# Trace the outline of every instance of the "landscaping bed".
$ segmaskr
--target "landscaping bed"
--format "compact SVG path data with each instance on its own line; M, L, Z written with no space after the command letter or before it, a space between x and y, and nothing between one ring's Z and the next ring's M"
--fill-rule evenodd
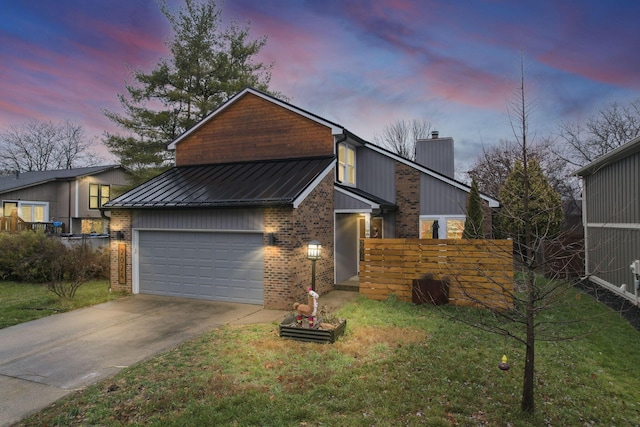
M316 326L310 328L307 320L303 319L301 324L298 324L295 315L288 315L279 326L279 333L280 337L301 341L321 343L334 343L344 332L346 328L346 319L339 319L338 321L330 323L324 323L322 319L318 317Z

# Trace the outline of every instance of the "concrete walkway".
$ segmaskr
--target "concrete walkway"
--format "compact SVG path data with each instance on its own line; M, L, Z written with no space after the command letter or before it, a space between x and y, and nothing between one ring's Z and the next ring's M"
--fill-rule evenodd
M0 426L7 426L44 408L63 396L115 374L122 369L170 349L205 332L227 324L248 324L281 322L287 311L265 310L261 306L141 295L135 295L90 307L44 318L0 330ZM333 291L320 298L319 304L334 310L357 296L357 292Z

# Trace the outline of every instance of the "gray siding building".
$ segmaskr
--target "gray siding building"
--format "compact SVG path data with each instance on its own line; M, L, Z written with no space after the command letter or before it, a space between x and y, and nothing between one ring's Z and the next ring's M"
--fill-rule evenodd
M640 137L638 137L580 169L575 173L583 179L583 219L585 235L585 274L594 282L623 296L637 304L639 291L630 267L633 261L640 259Z

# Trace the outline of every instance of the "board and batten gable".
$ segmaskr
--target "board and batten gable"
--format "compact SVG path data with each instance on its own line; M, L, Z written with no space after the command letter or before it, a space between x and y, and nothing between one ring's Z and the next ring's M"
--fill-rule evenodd
M389 157L365 147L358 147L356 150L356 183L358 188L368 193L373 194L382 199L387 201L394 202L396 198L394 181L395 173L395 161Z
M334 140L331 128L251 93L247 93L214 115L205 123L183 140L176 144L176 166L196 165L276 159L310 157L334 154Z
M421 174L420 179L420 215L439 215L443 214L450 215L458 215L465 216L466 212L466 206L468 193L447 183L426 174Z

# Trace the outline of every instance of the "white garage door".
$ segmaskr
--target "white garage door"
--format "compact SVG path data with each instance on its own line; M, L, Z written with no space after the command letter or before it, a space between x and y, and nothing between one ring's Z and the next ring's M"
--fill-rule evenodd
M139 253L138 257L139 287L141 293L171 296L259 304L263 304L263 235L258 233L169 232L167 231L139 231Z

